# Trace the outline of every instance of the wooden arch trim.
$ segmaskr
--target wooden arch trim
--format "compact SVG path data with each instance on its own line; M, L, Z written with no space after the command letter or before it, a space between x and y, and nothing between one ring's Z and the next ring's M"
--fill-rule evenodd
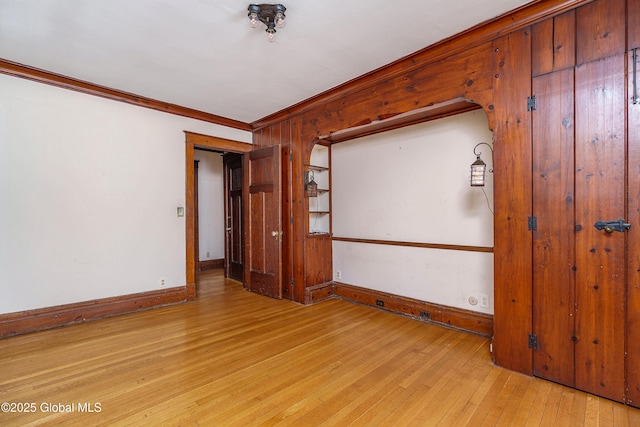
M185 180L186 185L185 206L186 250L186 278L187 300L194 300L196 296L196 291L195 278L196 274L195 245L195 226L196 216L194 199L195 193L194 166L194 149L199 148L218 150L226 152L243 153L251 151L253 147L252 144L228 139L185 131L185 157L186 161L185 168L186 173Z

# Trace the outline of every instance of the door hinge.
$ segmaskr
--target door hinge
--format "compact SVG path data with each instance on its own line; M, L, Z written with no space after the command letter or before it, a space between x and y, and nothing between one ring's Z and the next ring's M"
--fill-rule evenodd
M294 224L294 220L293 216L291 217L290 218L290 224Z
M535 216L529 216L528 219L528 230L535 231L537 231L537 217Z
M290 163L292 160L292 152L291 154L290 152L289 157Z
M536 334L529 334L528 337L528 348L532 348L530 349L537 350L538 348L538 339Z
M295 284L295 282L293 278L291 280L291 287L293 288Z
M528 97L527 98L527 111L537 110L537 98L534 94L534 96Z

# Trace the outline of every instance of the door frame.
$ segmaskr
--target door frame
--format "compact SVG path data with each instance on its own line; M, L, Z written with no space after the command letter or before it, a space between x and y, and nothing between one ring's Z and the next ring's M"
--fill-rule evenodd
M196 294L196 286L195 282L196 276L196 225L195 198L196 186L194 176L194 150L197 148L212 149L243 154L253 150L253 145L249 143L185 131L185 183L186 187L185 196L185 222L186 244L186 291L187 301L195 300Z

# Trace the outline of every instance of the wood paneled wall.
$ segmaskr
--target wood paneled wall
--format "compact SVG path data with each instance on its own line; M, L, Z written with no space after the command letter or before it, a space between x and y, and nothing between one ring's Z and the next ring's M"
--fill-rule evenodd
M539 2L479 26L297 105L253 123L257 142L262 141L266 129L286 121L291 128L291 213L295 220L292 226L293 299L304 303L305 289L331 277L330 237L319 238L307 236L307 214L304 202L303 173L313 146L321 136L454 100L463 100L480 105L487 114L490 128L494 132L495 214L495 280L494 359L499 365L528 374L532 374L532 351L527 345L532 326L532 237L527 218L532 214L532 169L531 115L527 108L527 97L531 96L532 72L539 74L571 66L577 56L584 59L594 56L593 51L607 51L621 27L600 34L596 48L588 48L593 42L582 40L580 47L572 45L576 26L580 25L603 29L588 19L598 14L604 0L593 2L586 0L566 1L550 0ZM532 48L541 58L532 65ZM614 8L624 7L624 0L614 0ZM629 10L630 15L640 15L634 4ZM550 29L554 31L536 31L534 37L532 27ZM582 23L577 23L577 14L584 17ZM315 260L312 266L306 262L311 256ZM629 40L640 38L636 33Z

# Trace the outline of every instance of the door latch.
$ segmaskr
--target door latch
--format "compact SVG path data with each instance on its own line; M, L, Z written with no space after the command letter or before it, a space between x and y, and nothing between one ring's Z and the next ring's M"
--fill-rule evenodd
M630 228L630 224L624 222L624 219L621 219L613 221L597 221L594 225L595 228L599 230L603 230L608 233L612 233L613 231L624 232Z

